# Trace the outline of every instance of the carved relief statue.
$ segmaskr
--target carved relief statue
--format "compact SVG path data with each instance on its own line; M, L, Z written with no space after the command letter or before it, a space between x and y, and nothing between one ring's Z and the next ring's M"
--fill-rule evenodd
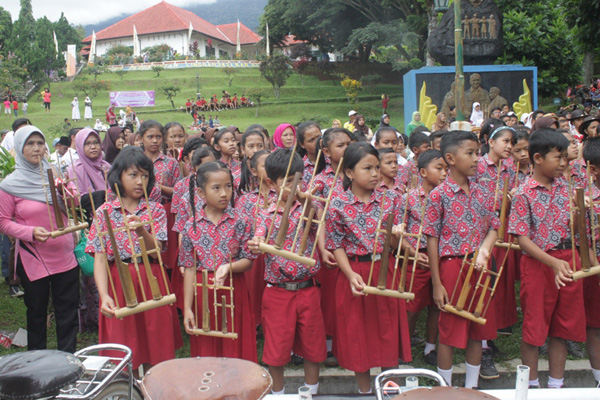
M488 39L488 27L487 20L486 16L482 16L481 21L481 38L484 39Z
M488 21L488 25L489 37L492 39L496 39L498 35L497 33L497 29L496 20L493 14L489 17Z
M455 93L456 82L454 80L451 85L451 88L449 92L448 91L444 97L444 99L442 105L441 112L448 116L450 115L450 109L452 106L456 106Z
M466 15L462 21L463 29L463 38L465 39L469 39L471 38L470 23L471 22L469 18Z
M477 14L473 14L473 16L471 19L471 30L472 38L475 39L479 39L480 37L480 30L479 26L480 20L477 16Z
M471 74L469 79L470 83L470 88L466 91L465 96L465 116L469 119L471 112L473 103L476 102L480 103L482 111L489 109L490 101L490 96L487 90L481 87L481 76L477 73Z
M509 103L508 102L504 97L500 96L500 89L497 87L491 87L489 92L490 100L489 111L494 108L496 107L500 108L504 105Z

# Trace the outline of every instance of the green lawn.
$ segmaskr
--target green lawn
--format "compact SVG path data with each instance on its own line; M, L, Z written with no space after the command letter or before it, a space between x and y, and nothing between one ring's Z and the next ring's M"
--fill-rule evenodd
M155 119L164 124L171 121L180 122L188 127L192 121L192 117L182 112L172 110L171 104L160 91L160 87L171 83L183 88L174 100L176 107L183 106L187 98L196 96L196 74L199 76L200 93L207 97L215 94L220 97L222 90L227 90L231 95L246 93L251 89L259 88L264 93L257 117L255 108L246 108L220 112L219 117L223 125L235 125L243 129L252 124L261 123L272 133L277 125L284 122L292 123L313 119L328 127L333 119L347 120L347 112L353 108L365 115L370 124L377 124L382 113L380 100L372 100L385 92L392 97L388 111L392 116L392 123L396 126L403 126L402 106L403 108L402 85L382 84L367 87L362 91L361 96L371 100L359 100L358 105L352 106L347 102L344 91L339 82L321 81L313 76L307 76L302 79L298 74L293 74L282 89L280 99L276 99L269 83L261 77L258 69L239 69L233 81L232 86L228 87L228 78L220 69L210 68L163 70L158 78L152 71L128 72L122 79L115 73L100 74L97 79L108 81L111 91L144 90L156 90L156 107L135 109L140 119ZM45 114L40 96L34 95L29 99L29 108L27 117L47 135L49 141L54 137L60 135L64 118L71 118L71 109L70 104L76 94L72 82L51 83L52 103L52 111ZM88 122L72 123L72 126L81 126L92 125L97 117L105 123L105 111L109 104L107 91L93 99L94 119ZM0 129L10 128L13 118L0 115ZM79 93L81 116L84 112L83 101L86 95ZM81 73L76 79L86 78L92 80L93 76Z

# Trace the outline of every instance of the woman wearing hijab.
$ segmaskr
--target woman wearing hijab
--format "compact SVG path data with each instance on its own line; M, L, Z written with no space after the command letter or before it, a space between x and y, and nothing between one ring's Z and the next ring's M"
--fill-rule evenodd
M365 141L369 140L373 137L373 133L371 129L366 125L366 120L364 116L362 115L357 115L356 118L353 123L353 132L358 132L359 135L362 136L362 141Z
M107 132L102 143L102 149L104 152L104 158L108 163L112 164L112 163L120 152L120 148L118 146L118 142L121 137L123 128L117 126L113 126Z
M70 178L77 178L77 187L80 194L105 190L106 186L105 179L105 171L108 172L110 168L110 164L103 160L101 140L99 134L90 128L86 128L79 131L75 138L75 142L76 148L79 158L73 161L72 165L68 168L67 173Z
M424 125L421 121L421 116L419 111L415 111L412 115L412 119L411 121L407 126L406 133L409 137L414 130L414 129L418 127L419 126L424 126Z
M96 132L100 132L104 127L100 119L96 119L95 126L94 124L94 129Z
M484 116L482 110L481 112L481 107L480 103L476 102L474 102L472 108L471 118L470 120L472 125L480 128L484 120Z
M71 104L72 108L72 120L74 121L78 121L81 119L79 107L79 102L77 97L74 97L74 98Z
M385 115L384 113L380 119L379 129L382 128L389 128L394 129L397 133L398 131L398 129L397 129L393 126L390 125L390 118L389 114L386 113Z
M46 194L44 185L48 185L48 177L40 174L40 169L45 171L51 166L44 157L46 150L45 137L38 128L29 125L21 128L15 133L15 170L0 183L0 233L16 238L15 256L17 273L21 280L25 292L24 297L27 310L27 330L28 350L46 349L47 311L51 293L55 316L58 349L67 352L75 352L78 328L79 284L79 270L74 253L74 244L72 235L65 235L50 239L51 224L50 219L55 220L54 207L48 207L46 201L53 202ZM61 213L60 217L67 225L67 217Z
M92 102L88 95L86 97L84 103L84 117L86 120L90 120L93 118L92 109Z
M431 131L432 132L438 131L441 130L447 130L449 129L449 125L447 121L445 113L441 112L437 114L436 119L436 120L432 126Z
M107 108L106 115L106 120L109 125L110 126L114 126L117 124L116 119L116 115L114 112L114 104L112 104Z
M285 123L279 125L276 129L274 133L273 138L274 145L278 148L286 148L290 149L294 147L295 140L296 134L296 130L294 126L290 124Z

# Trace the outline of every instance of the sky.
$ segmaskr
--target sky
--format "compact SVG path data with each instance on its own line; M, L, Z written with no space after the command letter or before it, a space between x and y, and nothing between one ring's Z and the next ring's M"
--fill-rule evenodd
M62 10L70 24L80 25L96 24L112 17L118 16L125 13L131 14L147 8L159 2L159 0L129 0L125 2L121 0L101 0L91 1L71 0L31 0L33 10L34 18L38 19L45 15L49 20L54 21L58 20ZM0 6L11 13L13 21L17 19L20 9L20 0L1 0ZM181 7L191 4L206 3L212 3L217 0L167 0L171 4Z

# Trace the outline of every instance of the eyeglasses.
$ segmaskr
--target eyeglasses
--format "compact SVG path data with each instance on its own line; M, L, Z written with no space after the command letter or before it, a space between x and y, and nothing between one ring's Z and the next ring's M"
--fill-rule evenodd
M86 142L84 145L84 147L98 147L100 146L100 142L98 141L94 141L90 142Z

